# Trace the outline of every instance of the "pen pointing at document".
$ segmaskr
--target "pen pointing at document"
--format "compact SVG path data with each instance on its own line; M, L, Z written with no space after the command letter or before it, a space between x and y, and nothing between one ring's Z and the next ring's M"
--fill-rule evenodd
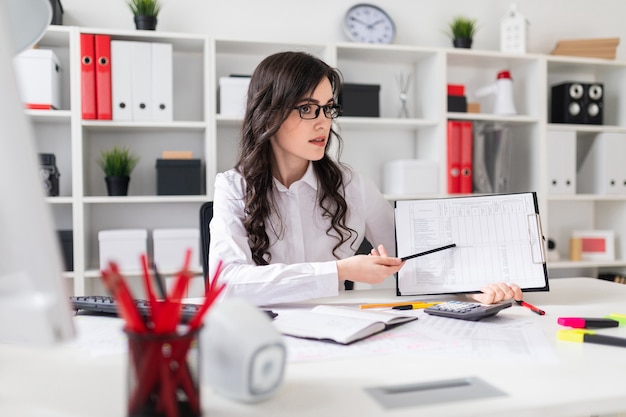
M406 261L414 258L426 255L444 250L456 247L456 243L452 243L444 246L432 249L407 256L401 258L402 261Z

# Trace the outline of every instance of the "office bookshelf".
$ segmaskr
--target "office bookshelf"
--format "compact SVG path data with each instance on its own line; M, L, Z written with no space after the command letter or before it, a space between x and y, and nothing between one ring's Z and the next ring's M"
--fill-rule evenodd
M578 140L593 141L597 134L605 132L626 133L626 97L618 86L626 81L626 63L593 59L526 54L516 55L489 51L417 47L405 45L333 44L302 44L211 38L205 35L143 31L126 31L66 26L51 26L38 46L53 49L59 58L62 69L62 109L47 111L26 111L33 124L39 152L55 153L60 173L60 197L48 197L57 228L73 230L74 271L65 273L76 296L103 292L99 281L98 230L125 228L198 228L198 214L201 203L212 199L214 176L233 166L241 120L218 114L218 78L234 74L250 74L265 55L284 50L302 50L317 56L341 70L346 82L380 85L380 118L342 117L336 121L344 142L342 160L369 177L382 189L384 163L397 159L420 158L438 162L438 192L431 195L385 195L388 200L446 197L446 126L449 118L507 125L513 134L510 192L537 191L545 236L556 240L561 261L548 263L550 276L594 275L603 271L626 271L626 211L626 195L573 194L559 195L551 193L548 184L548 131L563 129L575 132ZM80 33L109 34L112 39L172 43L174 71L174 120L170 122L118 122L81 119ZM605 124L600 126L552 124L548 122L550 85L566 80L601 81L605 83ZM163 150L190 149L204 164L204 194L191 196L157 196L155 162ZM95 161L100 151L116 144L131 147L142 156L133 174L128 197L110 197L106 195L104 179ZM616 260L609 262L568 262L568 243L571 230L613 229L616 236ZM512 72L517 116L492 115L493 97L477 99L471 95L480 87L494 83L497 72L504 68ZM446 84L464 84L470 101L481 102L482 113L448 113L446 100ZM409 117L400 117L401 104L398 77L411 75L407 104Z

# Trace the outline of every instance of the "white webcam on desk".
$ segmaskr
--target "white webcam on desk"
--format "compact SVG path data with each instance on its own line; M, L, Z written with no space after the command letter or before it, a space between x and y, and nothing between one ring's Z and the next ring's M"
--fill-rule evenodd
M213 306L205 319L200 341L202 374L200 379L212 387L217 393L233 400L245 402L257 402L271 397L282 384L286 359L286 348L282 336L273 326L267 314L245 300L233 298L225 300Z

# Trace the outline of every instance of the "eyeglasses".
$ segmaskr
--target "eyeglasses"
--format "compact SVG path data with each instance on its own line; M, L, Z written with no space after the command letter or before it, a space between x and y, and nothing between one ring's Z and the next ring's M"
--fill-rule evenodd
M321 106L316 104L308 103L299 106L295 106L294 109L298 110L299 114L302 119L310 120L318 118L321 109L323 110L324 116L329 119L335 119L339 115L341 108L340 106L334 104Z

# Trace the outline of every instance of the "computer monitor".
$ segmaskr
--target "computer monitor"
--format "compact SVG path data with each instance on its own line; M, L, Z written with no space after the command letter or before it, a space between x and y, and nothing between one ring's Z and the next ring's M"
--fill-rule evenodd
M27 345L46 345L70 339L74 334L67 282L63 275L62 258L50 208L45 200L44 191L38 176L39 169L32 127L27 119L17 89L12 60L15 52L9 16L12 1L0 1L0 92L0 184L0 343ZM32 1L19 0L28 4Z

